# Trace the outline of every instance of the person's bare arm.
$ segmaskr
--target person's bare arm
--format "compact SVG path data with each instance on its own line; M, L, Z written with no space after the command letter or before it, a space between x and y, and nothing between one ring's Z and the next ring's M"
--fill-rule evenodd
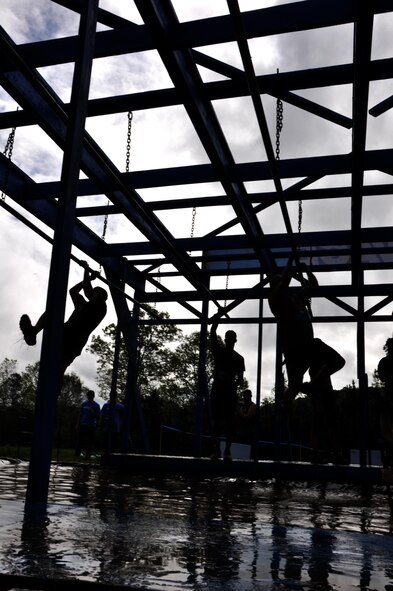
M89 269L87 262L82 262L81 264L84 268L84 275L83 280L74 286L69 290L70 295L75 306L79 302L77 297L83 288L84 293L86 297L89 301L95 298L94 290L91 283L91 278L97 275L93 271Z
M318 281L316 277L311 270L307 265L303 263L300 269L305 272L307 276L307 279L301 291L302 298L309 298L314 290L319 286Z
M89 301L95 299L95 294L91 281L92 279L97 277L98 273L90 269L89 269L87 262L84 267L85 268L83 282L83 290L86 297Z
M84 281L80 282L74 286L69 290L70 295L75 306L77 305L78 301L78 296L83 287L83 282Z
M275 297L287 289L293 276L292 266L294 258L293 254L291 253L288 259L287 264L278 281L271 286L271 297Z

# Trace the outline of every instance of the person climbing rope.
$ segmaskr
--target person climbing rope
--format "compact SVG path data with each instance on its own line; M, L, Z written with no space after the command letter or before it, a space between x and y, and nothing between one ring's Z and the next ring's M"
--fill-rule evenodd
M314 335L312 321L309 308L309 299L313 289L319 285L315 276L307 266L303 264L300 269L301 272L306 271L307 280L303 279L303 284L299 290L289 291L289 285L292 278L301 279L299 275L293 271L292 264L295 256L291 253L286 267L282 274L274 275L270 280L271 293L268 299L270 308L277 321L280 334L287 372L288 384L284 399L284 407L291 403L301 390L304 374L310 366Z
M80 355L87 342L90 335L105 317L107 310L106 302L108 295L106 290L98 286L93 288L91 280L99 275L97 272L90 270L86 262L80 262L84 269L84 274L83 281L77 284L69 290L74 305L74 309L71 315L64 325L61 365L61 376L65 373L66 368ZM19 325L25 341L27 345L32 346L36 345L36 340L37 334L45 328L46 315L45 311L34 326L28 315L24 314L21 316ZM84 296L80 293L83 288Z

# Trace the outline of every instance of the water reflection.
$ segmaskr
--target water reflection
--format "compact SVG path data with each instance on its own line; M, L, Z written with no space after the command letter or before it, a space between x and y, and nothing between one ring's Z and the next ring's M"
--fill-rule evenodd
M0 483L0 572L82 579L114 584L144 586L156 590L198 589L227 590L318 589L318 591L359 589L388 589L393 583L393 558L392 515L388 496L383 488L365 491L342 486L297 485L273 482L258 483L241 480L215 479L200 481L177 479L158 479L121 475L111 470L86 466L54 468L51 475L50 502L45 516L24 515L23 505L27 474L27 465L10 466L2 465Z

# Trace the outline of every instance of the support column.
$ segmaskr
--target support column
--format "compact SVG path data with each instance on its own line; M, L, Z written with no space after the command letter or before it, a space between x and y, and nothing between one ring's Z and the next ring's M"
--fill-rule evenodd
M114 408L116 404L118 396L117 395L119 361L121 346L121 332L119 323L116 324L115 342L111 383L108 414L107 419L107 430L104 443L104 450L106 454L111 453L112 447L114 416Z
M278 325L276 325L276 352L275 375L275 443L274 458L277 462L281 459L282 429L282 416L281 405L284 393L284 382L282 366L282 353L279 330Z
M259 449L258 443L259 437L260 415L261 393L262 369L262 361L263 339L263 300L264 299L260 298L259 303L259 312L258 335L258 344L257 371L256 394L256 414L254 438L254 460L258 461ZM261 278L261 284L263 279L263 275Z
M208 404L209 397L208 394L208 388L206 372L206 367L208 328L208 301L204 299L202 309L202 319L200 327L199 352L198 367L198 377L197 386L196 407L195 430L195 442L194 453L195 457L200 457L202 452L203 411L204 409L204 403Z
M360 416L359 423L359 439L360 465L364 467L367 463L368 433L368 379L365 370L365 337L364 304L364 289L363 272L359 272L358 297L358 309L357 332L357 373L359 389L359 401L360 407L359 412Z
M124 434L122 444L122 452L130 452L132 409L135 408L137 415L143 443L144 452L149 454L150 448L149 441L145 424L137 381L138 330L139 326L140 305L137 290L134 294L135 298L132 314L129 309L124 291L124 281L118 284L118 279L104 266L106 274L108 278L112 297L118 318L118 324L123 336L128 355L128 366L125 399L125 423ZM123 278L127 271L126 260L124 259ZM138 288L142 290L145 286L141 283Z
M98 7L98 0L86 0L83 5L80 23L77 55L75 65L69 116L61 177L61 195L54 236L46 305L46 324L43 335L39 376L38 382L31 454L26 499L26 509L39 505L46 506L47 502L57 397L60 391L62 378L60 371L61 351L68 278L74 226L77 192L89 89L96 31Z

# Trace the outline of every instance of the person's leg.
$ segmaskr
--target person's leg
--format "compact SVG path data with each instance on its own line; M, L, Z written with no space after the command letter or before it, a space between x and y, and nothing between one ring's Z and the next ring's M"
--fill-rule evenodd
M287 374L287 387L284 393L283 406L284 410L289 408L292 403L301 390L304 376L305 373L309 367L309 361L302 355L292 353L287 355L285 359Z
M236 428L236 413L237 407L235 394L232 401L227 408L223 407L222 412L224 413L226 433L226 443L223 456L224 460L231 460L231 446L235 436Z
M312 353L312 359L310 371L310 383L302 386L302 392L304 386L306 390L309 388L313 389L318 388L320 384L324 384L327 379L330 379L330 376L342 369L345 364L345 359L334 349L319 339L314 339L314 347Z
M25 342L30 346L36 345L36 337L39 332L44 329L45 319L46 313L41 315L36 325L32 325L30 317L26 314L22 315L20 319L19 325L22 332Z
M77 441L75 450L75 454L76 456L80 456L81 454L83 443L84 437L83 433L84 427L83 425L79 425L78 430L77 437Z
M95 429L95 427L90 426L86 428L86 442L85 446L86 450L86 458L90 458L94 447Z
M212 427L211 432L211 439L212 443L211 446L211 459L217 459L221 457L219 433L220 427L220 407L218 403L217 396L212 392L211 401Z

